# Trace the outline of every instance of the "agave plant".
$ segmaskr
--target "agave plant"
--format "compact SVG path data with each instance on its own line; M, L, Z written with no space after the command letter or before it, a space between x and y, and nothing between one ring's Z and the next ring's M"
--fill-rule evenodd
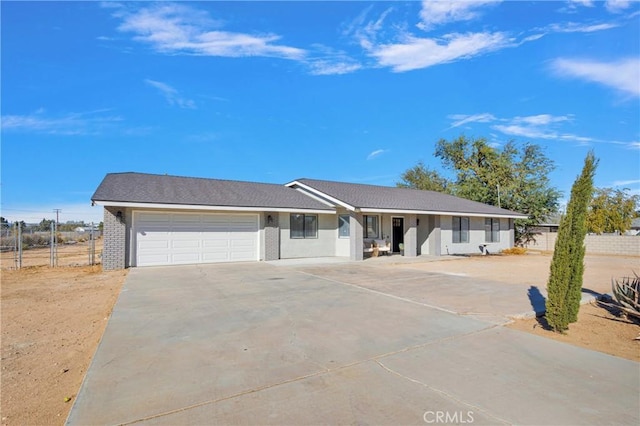
M634 277L623 277L621 281L612 278L612 291L615 299L619 305L618 307L628 316L640 320L640 277L634 271Z

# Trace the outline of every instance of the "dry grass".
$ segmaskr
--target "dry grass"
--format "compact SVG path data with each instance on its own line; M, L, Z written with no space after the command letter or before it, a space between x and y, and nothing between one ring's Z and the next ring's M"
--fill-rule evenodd
M513 247L511 248L502 250L501 254L510 255L523 255L527 253L527 249L522 247Z

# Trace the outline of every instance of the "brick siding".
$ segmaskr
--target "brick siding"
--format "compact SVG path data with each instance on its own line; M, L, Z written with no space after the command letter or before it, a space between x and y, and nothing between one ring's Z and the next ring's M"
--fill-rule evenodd
M264 259L267 261L280 259L280 237L279 214L275 212L265 212L263 217L265 226L264 227L265 248ZM269 221L269 217L271 217L271 221Z
M116 270L125 268L126 245L126 226L124 222L125 209L114 207L104 207L104 221L103 234L104 244L102 256L102 266L104 270ZM117 217L117 211L121 211L124 216L121 222Z

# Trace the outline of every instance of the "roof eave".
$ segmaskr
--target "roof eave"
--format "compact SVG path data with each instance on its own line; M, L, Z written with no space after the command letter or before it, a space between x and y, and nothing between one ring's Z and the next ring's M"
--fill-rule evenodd
M524 219L529 217L525 215L516 213L476 213L460 211L447 211L425 210L392 209L378 208L360 208L359 211L366 213L404 214L422 214L431 215L454 216L485 217L509 218L518 219Z
M198 210L221 211L261 212L289 212L294 213L299 212L323 214L334 214L337 212L333 209L319 209L309 208L287 207L248 206L230 206L208 205L179 204L157 203L131 202L100 200L92 200L92 203L106 207L118 207L158 209Z

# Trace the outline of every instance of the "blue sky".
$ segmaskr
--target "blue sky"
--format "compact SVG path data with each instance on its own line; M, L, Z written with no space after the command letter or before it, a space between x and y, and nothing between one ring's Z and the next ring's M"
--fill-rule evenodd
M632 1L580 1L560 2L538 1L412 2L2 2L2 216L32 222L54 217L53 208L63 209L59 220L101 221L101 208L90 206L90 197L106 173L129 171L279 183L303 177L394 186L402 172L421 161L438 170L441 164L433 155L435 143L441 138L484 137L497 146L512 140L539 144L558 165L551 182L567 195L589 149L600 159L595 185L630 189L640 194L640 3Z

